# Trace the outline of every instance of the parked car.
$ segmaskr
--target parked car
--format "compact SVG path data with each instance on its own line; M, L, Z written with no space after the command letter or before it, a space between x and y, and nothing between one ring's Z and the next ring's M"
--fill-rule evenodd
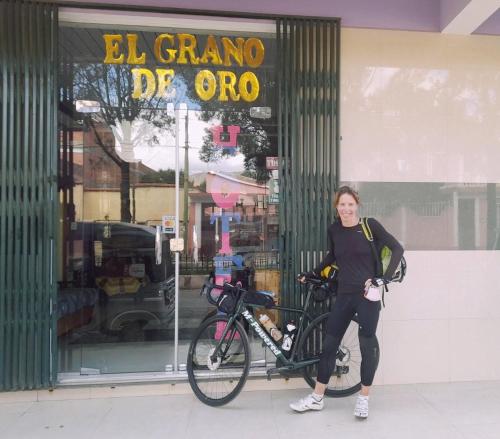
M86 301L93 304L92 316L87 325L88 330L97 328L104 334L117 335L122 339L129 341L144 339L146 332L165 330L172 319L175 303L174 267L172 263L167 234L157 234L155 227L119 222L77 222L71 233L76 256L72 261L74 283L71 289L61 289L58 300L61 305L60 319L65 317L61 313L70 293L75 295L75 284L83 291L96 291L98 300Z

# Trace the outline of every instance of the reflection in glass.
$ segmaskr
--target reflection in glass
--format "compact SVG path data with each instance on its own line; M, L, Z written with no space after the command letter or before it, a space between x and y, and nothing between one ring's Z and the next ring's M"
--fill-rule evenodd
M194 84L196 74L207 66L176 63L174 80L162 92L136 93L138 87L146 90L149 76L142 71L139 83L132 72L134 64L104 63L106 35L122 35L122 39L136 46L137 64L144 52L146 62L139 67L158 73L153 49L159 32L62 26L60 30L60 141L61 261L58 296L60 372L82 374L165 371L173 370L175 289L169 239L174 236L171 224L175 219L175 109L180 113L179 143L183 149L180 180L181 234L186 240L180 268L179 349L180 363L184 363L191 336L202 320L216 311L199 294L199 289L206 276L220 264L229 275L246 281L249 287L278 291L278 208L279 188L277 170L266 166L266 157L277 157L277 135L275 103L275 44L273 35L257 36L264 42L266 55L261 65L253 70L259 79L259 98L250 104L242 99L221 102L216 94L214 100L204 101L196 95ZM196 33L199 49L215 37ZM230 69L237 78L250 67L233 64ZM266 109L264 118L250 112L251 107ZM256 360L261 360L259 344L254 350ZM82 101L94 103L82 107Z
M362 216L374 217L380 220L388 230L401 241L407 250L500 250L500 226L499 222L500 200L498 193L497 184L455 183L404 183L346 182L359 189L362 203L360 212Z

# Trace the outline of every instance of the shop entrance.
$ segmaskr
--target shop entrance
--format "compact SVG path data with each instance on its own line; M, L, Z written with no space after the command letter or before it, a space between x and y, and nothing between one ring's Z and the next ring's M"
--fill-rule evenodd
M179 34L176 29L157 31L133 28L110 29L105 26L84 27L67 24L60 27L60 168L61 236L58 304L59 371L61 381L88 376L129 373L175 374L184 372L189 340L202 320L215 312L198 292L209 272L219 280L243 279L252 287L279 290L277 122L275 112L274 35L249 33L244 36L260 43L267 54L252 74L259 82L259 95L250 103L232 85L232 74L214 74L216 78L229 78L225 90L219 82L214 100L207 99L211 81L196 82L202 68L186 64L175 65L175 74L161 92L148 93L149 73L159 69L153 55L155 43L163 33ZM144 53L145 62L138 74L134 65L106 60L108 54L119 60L119 48L124 41L135 44L137 57ZM216 35L203 31L191 34L201 48L214 41L222 46L238 40L231 35ZM265 363L263 350L258 344L254 349L254 365ZM174 238L183 239L183 250L177 253L170 248ZM241 78L249 66L234 68L234 75Z

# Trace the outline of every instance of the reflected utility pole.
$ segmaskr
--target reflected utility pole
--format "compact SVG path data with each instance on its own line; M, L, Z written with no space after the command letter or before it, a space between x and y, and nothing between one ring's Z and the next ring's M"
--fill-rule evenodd
M186 112L185 123L185 147L184 170L184 208L183 217L184 229L183 233L184 243L184 247L187 255L188 247L188 234L189 230L188 223L188 202L189 180L189 163L188 159L189 139L188 131L189 119L189 112L188 108Z

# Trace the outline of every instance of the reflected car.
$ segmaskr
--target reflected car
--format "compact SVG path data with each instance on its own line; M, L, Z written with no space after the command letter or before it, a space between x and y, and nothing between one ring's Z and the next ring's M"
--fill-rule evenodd
M88 301L82 296L81 301L92 305L91 317L82 330L96 331L128 341L139 341L144 339L147 332L165 330L173 319L175 300L174 268L172 262L167 235L156 233L156 227L118 222L77 222L71 231L75 257L70 263L74 274L74 284L80 288L59 289L59 318L67 320L69 298L83 293L96 295L97 299Z

